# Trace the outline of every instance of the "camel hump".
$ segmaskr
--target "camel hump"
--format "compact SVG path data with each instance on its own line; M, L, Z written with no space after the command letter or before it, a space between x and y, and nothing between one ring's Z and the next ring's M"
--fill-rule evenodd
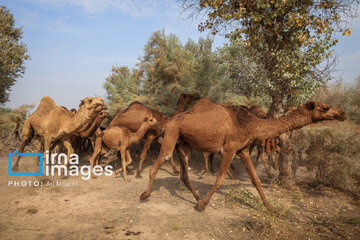
M45 107L49 106L50 107L56 105L54 101L51 97L47 96L46 96L42 98L38 107L39 108L41 106Z
M136 102L132 102L123 112L126 112L130 110L130 109L133 110L142 109L146 108L141 102L135 101Z
M48 96L44 96L41 100L40 104L55 104L54 100L50 97Z
M41 99L40 103L37 108L36 111L42 111L44 110L46 112L51 109L53 109L56 105L52 98L48 96L46 96Z

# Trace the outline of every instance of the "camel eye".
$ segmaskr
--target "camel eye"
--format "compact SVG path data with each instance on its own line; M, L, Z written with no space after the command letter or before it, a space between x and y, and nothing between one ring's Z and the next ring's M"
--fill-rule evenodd
M327 112L329 109L329 107L324 107L321 109L323 112Z

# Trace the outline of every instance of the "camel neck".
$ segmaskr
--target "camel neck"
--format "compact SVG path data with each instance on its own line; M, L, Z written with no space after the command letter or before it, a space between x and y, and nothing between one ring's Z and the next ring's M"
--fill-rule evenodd
M254 135L256 138L263 139L272 138L280 135L286 132L297 129L301 128L312 123L312 118L299 110L296 110L287 116L283 116L279 118L257 119L257 125L262 127L256 128Z
M131 144L137 142L144 136L147 131L149 127L150 126L146 123L143 123L139 129L134 133L133 133L130 131L129 130L130 136L130 142Z
M93 131L93 130L97 128L97 119L95 119L90 126L88 125L92 122L89 122L83 131L80 132L80 136L83 138L89 137Z
M80 107L79 111L77 112L73 118L73 121L70 121L70 125L69 127L70 131L68 132L77 132L87 124L89 123L89 120L91 120L93 116L90 113L90 112L85 109L83 108L85 107Z

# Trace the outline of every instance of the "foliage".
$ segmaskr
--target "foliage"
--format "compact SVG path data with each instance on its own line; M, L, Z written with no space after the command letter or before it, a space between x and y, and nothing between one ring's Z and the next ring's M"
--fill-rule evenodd
M334 122L328 125L325 124L314 127L308 127L298 130L294 136L296 150L306 154L305 155L299 164L306 166L311 171L315 171L317 182L337 188L347 190L352 190L360 185L360 131L359 127L348 122L335 123Z
M30 111L34 106L33 104L29 105L25 104L16 109L12 110L7 108L0 108L0 131L1 135L9 133L15 126L18 118L20 121L21 127L29 115Z
M329 59L333 53L332 48L337 42L335 35L336 30L341 31L346 35L350 35L351 30L338 28L339 24L343 23L342 16L348 16L352 13L353 5L357 1L328 1L324 0L312 1L268 0L257 1L211 0L182 0L184 8L191 9L196 13L204 11L207 19L198 26L200 31L210 30L215 35L224 29L228 37L237 40L246 56L251 56L259 66L265 68L261 78L254 79L253 85L257 86L272 98L272 111L276 114L282 111L284 100L289 106L307 100L321 84L329 80L328 70L331 70L331 63L319 72L319 64Z
M348 84L347 85L341 82L340 82L333 86L325 86L318 91L313 97L314 100L318 100L324 102L328 104L335 105L341 107L345 112L348 119L355 123L360 124L360 75L354 83Z
M240 46L233 43L224 47L213 50L213 42L210 38L205 39L201 38L196 42L190 39L183 45L175 34L166 35L164 31L157 31L151 35L144 49L144 55L137 64L135 69L130 70L126 67L113 67L112 72L106 79L104 85L107 95L110 111L113 115L117 110L126 108L134 100L140 101L168 115L173 114L175 110L179 94L189 92L198 93L203 97L207 97L219 103L224 103L250 105L259 105L265 108L269 107L270 99L259 94L254 87L250 90L250 84L244 84L252 81L260 76L261 68L250 58L239 58L240 54L236 54Z
M29 59L29 55L26 54L27 50L26 46L21 40L22 36L22 32L21 28L15 28L15 21L13 15L5 7L0 5L0 69L0 104L3 104L9 100L9 94L8 92L15 83L17 78L21 77L24 72L25 68L24 64L24 60Z
M141 80L143 87L143 93L147 102L160 107L160 110L166 114L170 114L174 112L178 96L182 93L187 92L197 92L214 100L223 101L225 95L227 78L224 67L219 61L218 55L212 51L212 40L200 38L198 43L190 39L182 46L177 36L173 34L166 35L164 31L157 31L152 34L145 48L144 55L138 65L140 70L143 74Z
M105 80L103 86L107 93L107 97L110 115L114 115L120 108L126 108L132 101L140 100L139 77L138 72L134 69L130 70L128 67L124 66L119 67L114 65L112 68L112 72Z

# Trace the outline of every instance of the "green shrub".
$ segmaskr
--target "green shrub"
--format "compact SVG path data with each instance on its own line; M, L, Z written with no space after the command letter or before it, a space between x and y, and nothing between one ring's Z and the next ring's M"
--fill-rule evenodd
M301 165L306 166L309 171L315 171L317 182L336 188L346 190L352 190L360 185L360 133L359 126L346 122L325 122L324 124L306 127L294 133L295 149L303 158L300 163Z
M353 122L360 124L360 75L354 83L349 84L339 83L333 86L328 86L324 87L317 92L313 98L314 100L318 100L328 104L335 105L342 108L345 112L348 119Z

